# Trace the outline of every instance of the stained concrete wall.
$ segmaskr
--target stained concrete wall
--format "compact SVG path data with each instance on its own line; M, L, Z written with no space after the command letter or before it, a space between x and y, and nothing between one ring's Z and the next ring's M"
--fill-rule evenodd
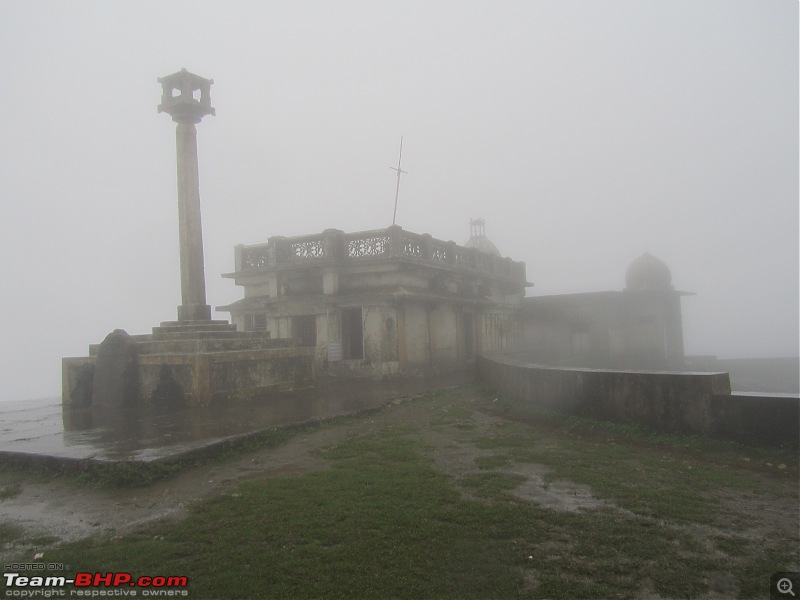
M96 357L91 355L86 357L66 357L62 359L62 403L66 406L81 408L89 406L91 403Z
M446 368L456 366L458 359L458 335L457 308L451 304L439 304L430 308L430 336L432 361L437 367Z
M519 311L494 311L480 314L478 320L479 333L478 338L478 351L486 353L515 351L519 349L522 337L522 323Z
M731 395L728 373L652 372L562 368L528 364L505 357L484 355L477 358L478 377L485 384L523 403L567 413L626 423L639 423L659 432L710 435L758 445L797 446L800 435L800 398L788 396L759 396Z
M184 392L186 405L202 405L250 398L272 391L281 391L312 386L315 379L315 365L313 348L287 348L251 351L226 352L203 354L182 354L141 356L139 362L141 393L144 399L151 400L162 379L163 365L167 365Z
M397 322L395 309L385 304L379 304L362 307L363 323L365 360L372 363L394 362L398 360L397 351Z
M137 360L139 398L142 402L157 403L160 395L169 395L171 401L190 406L200 406L255 397L277 391L293 390L313 386L316 379L316 365L313 348L276 348L256 350L200 353L196 352L140 355ZM92 391L86 388L95 362L94 357L69 357L62 360L62 400L65 406L84 406L95 403L96 398L89 400Z
M429 326L429 319L426 306L420 303L406 302L402 309L404 313L404 325L405 359L410 367L426 366L430 363Z

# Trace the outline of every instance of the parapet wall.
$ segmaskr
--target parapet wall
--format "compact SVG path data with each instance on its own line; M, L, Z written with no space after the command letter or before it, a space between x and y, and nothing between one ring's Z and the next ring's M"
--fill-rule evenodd
M388 258L401 259L412 264L424 264L524 284L526 280L525 264L478 250L434 238L428 234L416 234L395 225L390 228L349 233L333 229L326 230L322 233L288 238L273 236L266 244L248 245L236 245L235 250L236 272L222 276L233 277L246 275L263 270L271 270L304 266L360 265L375 260L381 261Z
M521 402L562 412L618 422L642 424L658 432L709 435L752 444L776 446L785 445L796 446L800 437L800 399L787 395L731 395L728 373L649 372L567 368L529 364L494 355L477 357L478 378L485 384Z

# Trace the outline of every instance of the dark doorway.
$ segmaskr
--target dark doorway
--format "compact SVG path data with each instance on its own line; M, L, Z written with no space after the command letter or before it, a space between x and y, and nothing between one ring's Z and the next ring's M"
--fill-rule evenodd
M292 329L292 336L296 345L303 347L315 347L317 335L316 328L316 315L293 316Z
M363 338L363 320L361 307L341 309L342 344L343 350L343 357L345 360L364 359Z

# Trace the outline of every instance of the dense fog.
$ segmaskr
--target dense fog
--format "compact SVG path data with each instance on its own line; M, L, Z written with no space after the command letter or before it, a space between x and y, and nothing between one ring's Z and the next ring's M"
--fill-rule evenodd
M683 300L686 353L735 358L798 355L798 3L791 0L615 1L383 2L35 2L8 0L0 24L0 175L3 333L0 401L60 394L61 356L81 356L115 327L144 334L161 321L174 320L180 299L175 170L175 125L156 110L161 92L156 79L184 67L215 82L210 92L216 113L197 125L208 303L217 307L241 298L241 290L219 274L234 271L233 246L334 228L355 231L391 225L399 142L403 135L403 171L396 222L406 229L464 243L469 235L469 218L484 217L487 234L504 255L526 262L531 295L623 289L626 265L646 251L669 264L676 289L697 293Z

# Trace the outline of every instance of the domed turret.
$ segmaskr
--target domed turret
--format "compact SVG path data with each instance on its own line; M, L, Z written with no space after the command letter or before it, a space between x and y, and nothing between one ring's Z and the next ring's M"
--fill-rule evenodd
M469 240L463 246L471 248L500 257L500 252L494 243L485 236L485 223L484 219L470 219L470 229L471 231Z
M668 266L661 260L648 253L645 253L630 264L626 272L626 289L633 291L660 291L673 289L671 281L671 272Z

